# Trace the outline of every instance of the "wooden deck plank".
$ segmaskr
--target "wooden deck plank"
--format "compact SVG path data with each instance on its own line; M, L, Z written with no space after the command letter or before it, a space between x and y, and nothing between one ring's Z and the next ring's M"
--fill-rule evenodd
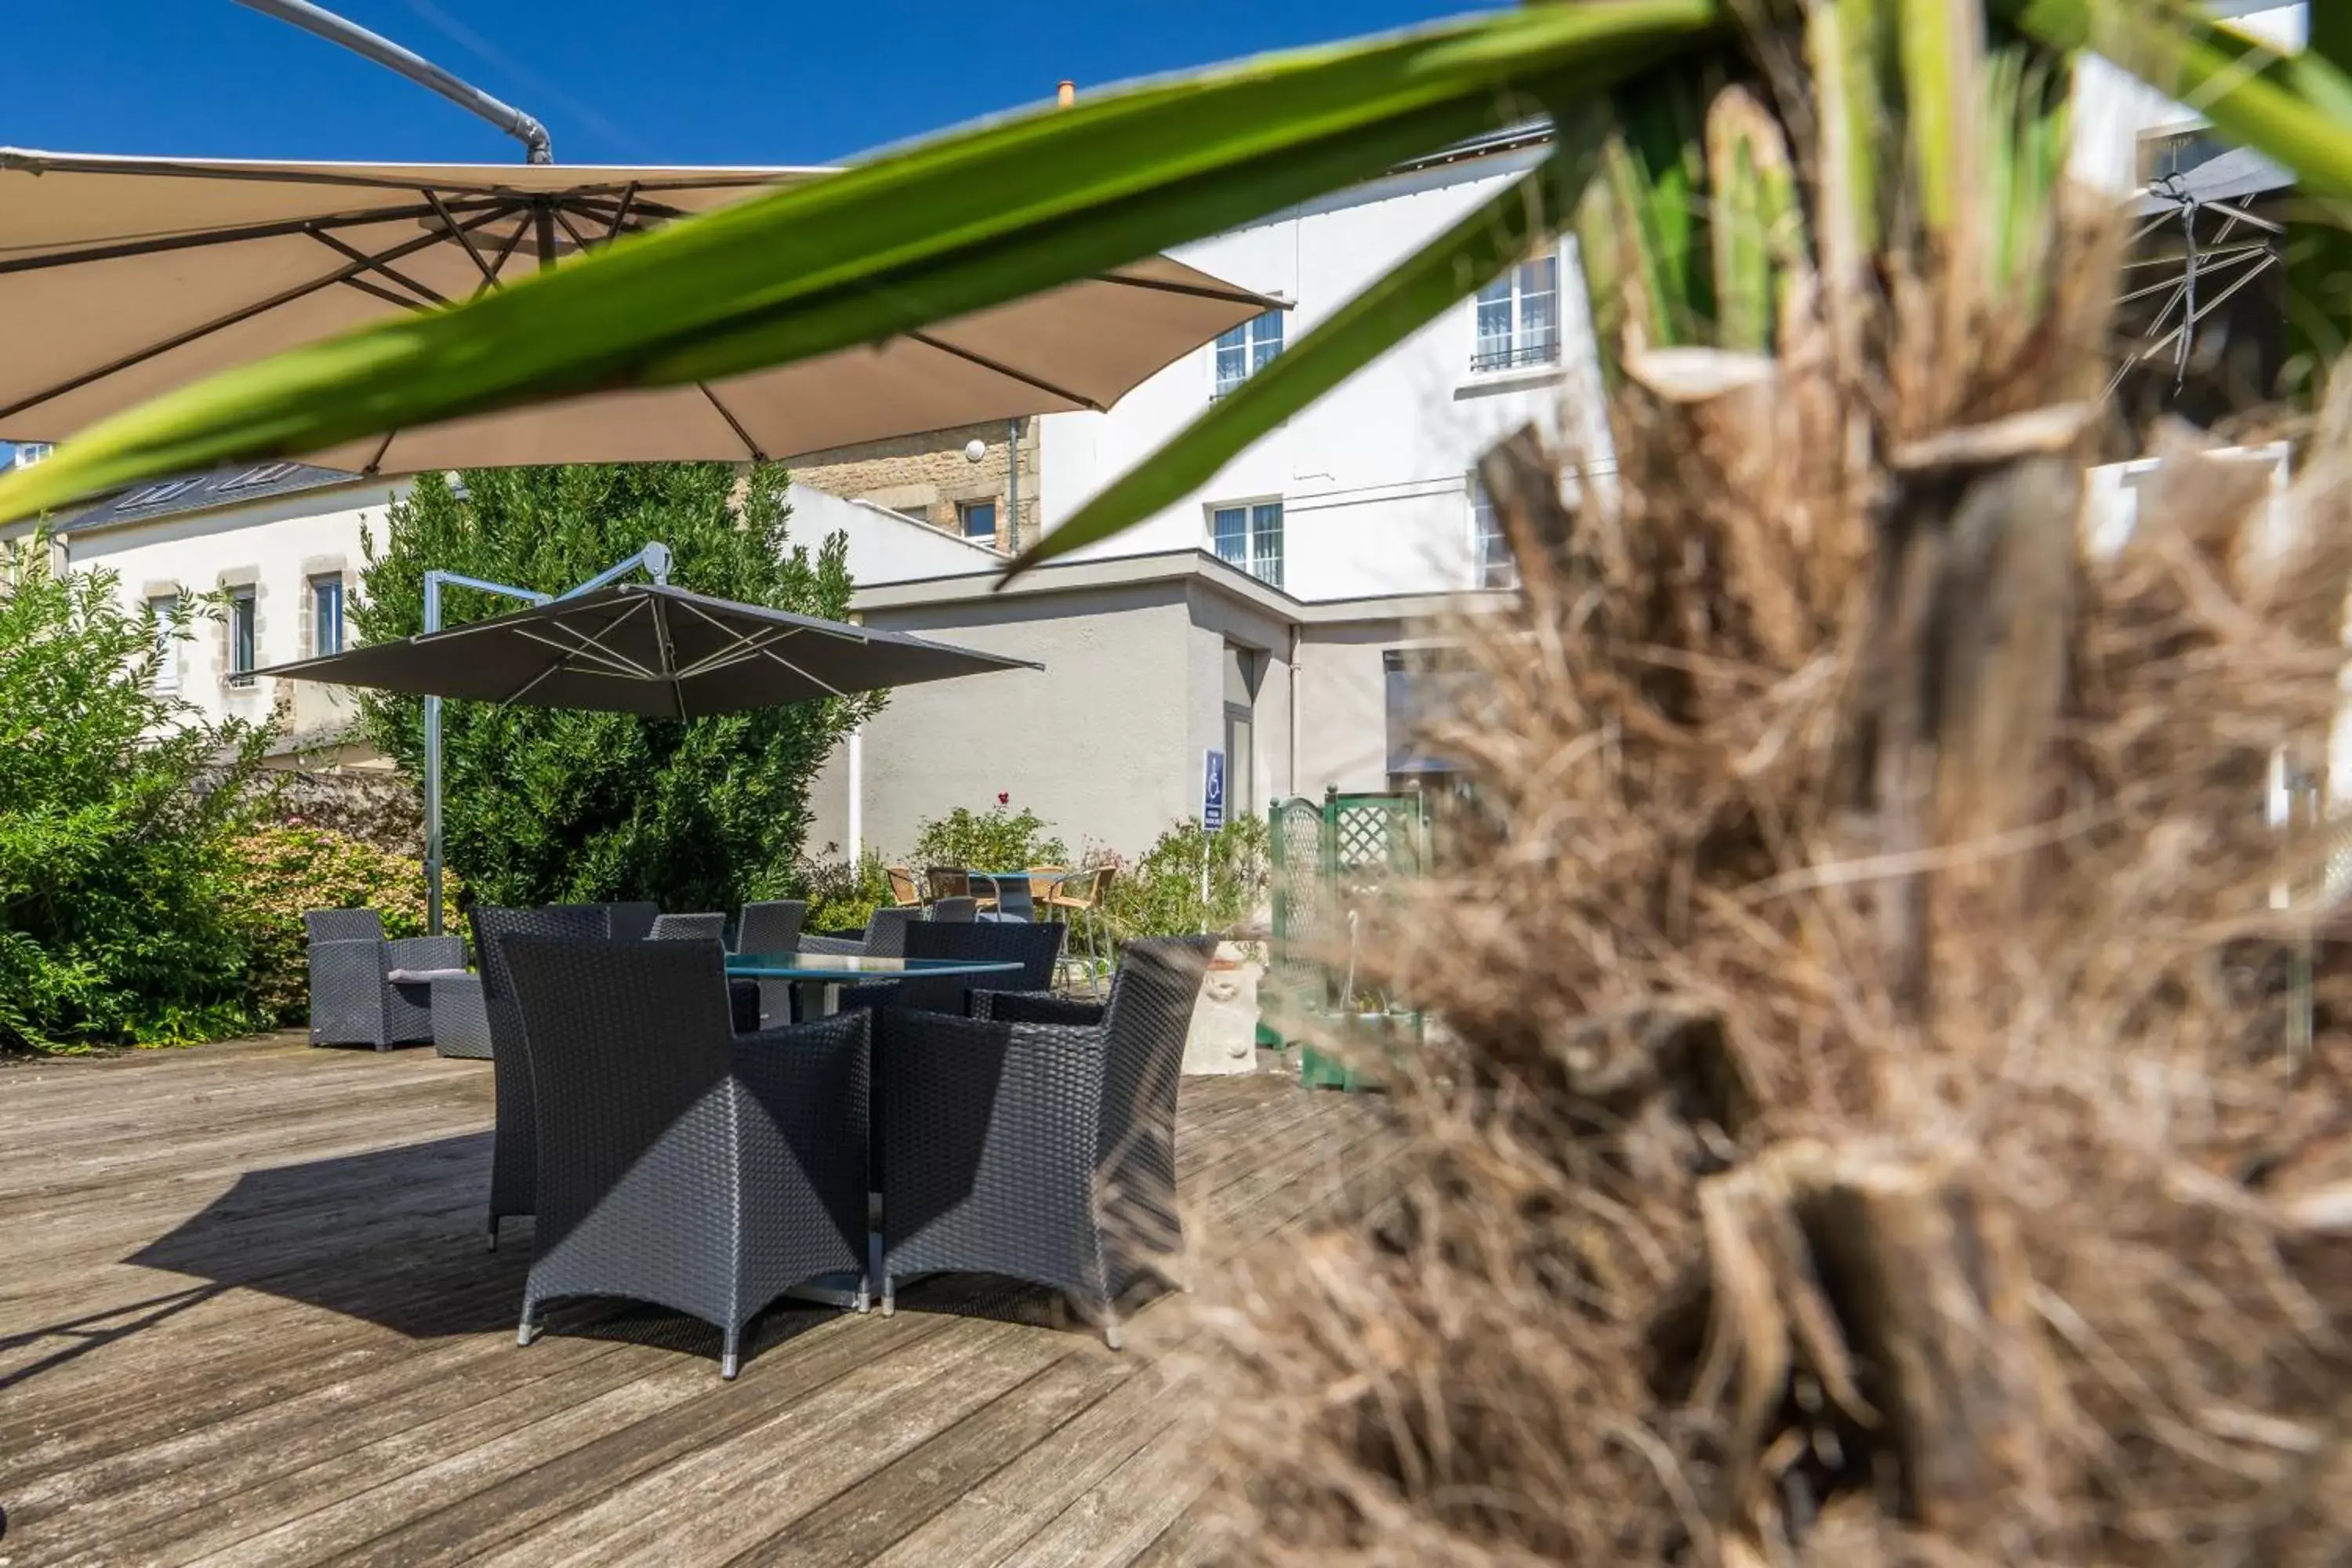
M650 1311L583 1315L521 1352L508 1327L528 1261L528 1222L494 1258L480 1250L491 1100L488 1068L427 1054L319 1051L297 1035L181 1052L0 1068L0 1504L9 1508L8 1568L74 1563L290 1564L929 1563L1186 1561L1182 1467L1185 1397L1166 1360L1192 1331L1182 1301L1167 1299L1129 1321L1130 1350L1114 1355L1084 1328L1025 1321L1042 1300L955 1306L956 1288L915 1289L892 1320L789 1308L767 1320L740 1380L723 1384L700 1327ZM1185 1081L1179 1105L1178 1173L1187 1219L1206 1257L1264 1241L1371 1168L1392 1142L1377 1106L1246 1076Z

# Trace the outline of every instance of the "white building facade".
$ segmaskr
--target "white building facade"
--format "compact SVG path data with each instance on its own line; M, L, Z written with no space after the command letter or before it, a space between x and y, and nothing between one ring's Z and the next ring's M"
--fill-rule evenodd
M1511 580L1510 563L1477 504L1471 472L1481 452L1530 421L1601 470L1610 466L1608 438L1586 298L1572 239L1547 246L1476 300L1465 300L1234 459L1207 486L1116 539L1079 550L1078 560L1202 549L1307 604L1499 586ZM1136 467L1255 370L1400 262L1538 165L1549 152L1549 135L1532 131L1496 138L1171 252L1212 274L1289 302L1289 308L1167 367L1106 413L1056 414L1041 418L1042 527L1048 534L1113 479Z

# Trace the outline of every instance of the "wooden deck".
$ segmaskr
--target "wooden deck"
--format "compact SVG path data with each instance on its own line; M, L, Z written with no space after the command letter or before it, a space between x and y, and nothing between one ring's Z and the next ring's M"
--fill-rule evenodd
M495 1256L481 1244L491 1107L488 1064L310 1047L287 1037L110 1061L0 1066L0 1564L579 1563L920 1565L1175 1563L1194 1555L1188 1510L1205 1477L1195 1449L1205 1415L1181 1379L1186 1299L1163 1298L1130 1323L1129 1351L1114 1354L1033 1290L941 1280L907 1296L894 1319L782 1306L767 1317L740 1380L719 1381L714 1331L649 1309L575 1309L530 1350L513 1344L529 1223ZM1213 1254L1265 1242L1390 1151L1378 1105L1261 1077L1186 1080L1180 1114L1180 1173L1195 1232Z

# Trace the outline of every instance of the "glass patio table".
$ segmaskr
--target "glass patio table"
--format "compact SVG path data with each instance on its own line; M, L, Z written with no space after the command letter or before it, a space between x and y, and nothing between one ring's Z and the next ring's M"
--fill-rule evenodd
M800 1016L804 1018L828 1017L838 1012L839 990L843 984L907 978L919 975L981 976L1017 973L1022 966L1016 962L876 957L850 954L783 952L772 954L730 953L725 969L730 978L781 979L791 984L801 1002Z

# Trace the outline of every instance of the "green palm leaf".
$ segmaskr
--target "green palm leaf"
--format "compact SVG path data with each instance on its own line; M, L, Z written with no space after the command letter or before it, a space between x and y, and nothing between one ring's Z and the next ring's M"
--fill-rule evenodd
M1516 182L1375 282L1269 363L1174 438L1118 479L1015 561L1007 577L1085 545L1108 538L1192 492L1266 431L1304 409L1431 320L1520 260L1533 243L1571 206L1591 175L1607 135L1605 121L1594 111L1562 131L1544 170Z
M1534 112L1540 96L1569 84L1593 92L1718 26L1724 0L1599 0L1507 12L1392 37L1287 53L962 132L829 178L688 221L519 282L464 307L387 321L184 388L77 437L47 462L0 479L0 519L15 518L96 489L233 458L307 452L384 431L585 392L715 379L882 340L1079 279L1380 173L1402 160Z

